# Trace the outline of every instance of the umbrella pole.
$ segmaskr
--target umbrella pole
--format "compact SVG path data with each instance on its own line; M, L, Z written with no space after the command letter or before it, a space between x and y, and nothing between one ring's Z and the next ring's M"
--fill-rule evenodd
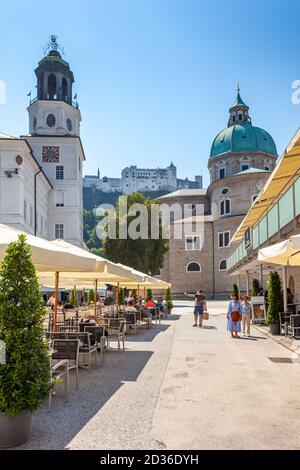
M95 319L97 322L97 299L98 283L98 279L96 279L95 282L95 313L94 311L95 315Z
M55 275L55 296L54 315L54 321L53 330L55 334L57 331L57 322L58 304L58 296L59 278L59 272L56 272Z
M79 310L75 307L77 307L77 289L75 284L74 287L74 306L76 310L76 317L77 321L79 317Z
M75 308L77 304L77 293L76 286L74 286L74 304Z
M118 283L117 286L117 310L119 313L120 309L119 301L120 297L120 283Z
M251 295L250 294L250 277L248 269L246 272L246 284L247 296Z
M137 296L138 303L139 305L140 293L140 286L138 283Z
M284 308L284 312L288 312L288 307L287 290L287 266L283 266L283 290Z
M261 287L263 290L264 286L263 271L263 264L260 264L260 281Z
M237 283L239 295L240 298L241 295L241 288L240 279L240 275L238 275L237 278Z

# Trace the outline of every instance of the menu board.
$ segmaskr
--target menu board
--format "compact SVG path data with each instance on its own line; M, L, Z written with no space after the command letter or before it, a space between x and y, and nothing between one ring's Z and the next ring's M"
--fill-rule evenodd
M252 312L252 321L255 322L261 322L265 321L266 315L265 304L265 300L263 296L258 296L260 297L253 297L251 298Z

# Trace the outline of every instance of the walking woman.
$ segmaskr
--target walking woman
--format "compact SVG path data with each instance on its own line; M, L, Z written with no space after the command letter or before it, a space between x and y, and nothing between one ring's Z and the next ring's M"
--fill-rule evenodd
M239 338L238 333L241 332L241 319L242 317L241 304L238 299L238 295L233 295L232 299L229 304L227 318L228 322L227 323L227 327L228 331L230 331L232 339L233 338Z

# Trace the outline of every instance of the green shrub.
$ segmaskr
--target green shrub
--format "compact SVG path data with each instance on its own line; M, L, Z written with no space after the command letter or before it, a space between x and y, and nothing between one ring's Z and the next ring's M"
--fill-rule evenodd
M95 291L92 289L90 289L88 295L88 304L91 304L95 302Z
M15 416L26 410L33 412L48 395L52 387L48 343L42 338L42 329L45 312L40 295L40 287L32 261L30 248L26 243L26 237L21 235L18 241L10 244L7 249L0 271L0 339L6 344L6 364L0 365L0 411L9 416Z
M259 279L253 279L252 286L252 296L256 297L256 295L257 297L260 291L260 284L258 280Z
M107 306L113 305L114 303L114 297L112 296L108 296L104 301L104 305Z
M239 298L239 290L237 284L235 284L233 285L232 296L237 296L238 300Z
M166 306L168 309L172 309L173 307L173 300L171 290L169 287L166 291L165 298L165 302Z
M138 300L138 296L137 289L133 289L135 290L132 290L132 295L134 299L134 303L136 304Z
M123 288L120 288L119 291L119 305L124 305L125 299L125 293Z
M70 304L74 306L75 304L75 293L74 289L71 290L70 299Z
M279 312L283 312L283 298L281 286L281 280L279 274L276 272L270 272L269 276L268 287L268 308L266 318L266 323L267 325L279 323Z
M147 289L146 301L148 302L148 301L153 299L152 289L151 291L151 289Z

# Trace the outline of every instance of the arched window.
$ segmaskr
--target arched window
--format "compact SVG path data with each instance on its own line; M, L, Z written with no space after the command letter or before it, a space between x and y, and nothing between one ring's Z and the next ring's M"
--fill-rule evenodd
M50 74L48 78L48 98L51 100L56 99L57 95L57 80L55 75L54 74Z
M220 208L219 213L220 211L220 216L228 215L231 214L231 199L224 199L220 201Z
M227 268L227 260L225 259L223 260L221 260L219 266L219 270L222 271L226 270Z
M225 166L221 166L220 168L219 166L218 173L218 179L224 179L226 176L226 171Z
M191 262L187 265L186 270L186 272L201 272L201 265L197 262Z
M65 77L63 77L62 80L62 98L64 101L68 101L68 83Z

